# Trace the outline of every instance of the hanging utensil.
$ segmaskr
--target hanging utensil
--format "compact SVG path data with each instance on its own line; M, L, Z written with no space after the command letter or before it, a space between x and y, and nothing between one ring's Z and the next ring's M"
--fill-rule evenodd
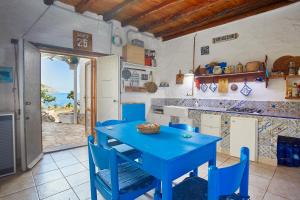
M243 88L240 90L241 94L243 94L245 96L249 96L252 91L252 90L247 84L246 80L245 80Z
M146 89L149 93L154 93L156 92L158 88L155 82L153 82L153 77L152 70L149 75L150 77L150 81L144 84L144 85Z
M122 72L122 79L123 77L126 81L127 80L131 77L131 73L129 69L128 68L124 68Z
M218 92L221 93L228 93L228 78L220 78L218 81L218 86L219 84L218 88Z

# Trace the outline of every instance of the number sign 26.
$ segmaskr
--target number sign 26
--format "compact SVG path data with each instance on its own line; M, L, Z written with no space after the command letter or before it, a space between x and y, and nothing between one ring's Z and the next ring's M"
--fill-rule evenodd
M73 48L76 49L88 51L92 51L92 34L76 31L74 29L73 34Z

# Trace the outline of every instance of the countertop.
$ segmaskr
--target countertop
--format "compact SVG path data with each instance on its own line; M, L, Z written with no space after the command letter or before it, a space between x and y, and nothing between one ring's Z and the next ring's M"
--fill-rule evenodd
M190 110L204 111L213 112L227 113L231 114L250 115L255 116L274 117L279 118L296 119L300 119L300 113L295 113L277 112L273 112L263 111L262 113L258 113L256 112L252 113L242 112L230 111L226 108L205 107L204 107L185 107ZM159 107L162 108L165 106L159 106L153 105L154 107L159 108ZM177 106L180 107L184 107L186 106Z

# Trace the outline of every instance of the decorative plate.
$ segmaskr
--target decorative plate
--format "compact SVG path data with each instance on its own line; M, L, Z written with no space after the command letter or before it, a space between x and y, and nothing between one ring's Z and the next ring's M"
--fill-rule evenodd
M201 87L202 92L206 92L207 88L208 88L207 84L203 83L202 82L200 89Z
M238 85L234 83L230 85L232 86L230 87L232 91L236 91L238 89Z
M217 84L213 83L211 83L209 87L209 89L213 92L215 92L217 88Z
M250 92L251 93L252 90L245 82L244 85L240 92L242 93L240 94L243 94L245 96L249 96Z

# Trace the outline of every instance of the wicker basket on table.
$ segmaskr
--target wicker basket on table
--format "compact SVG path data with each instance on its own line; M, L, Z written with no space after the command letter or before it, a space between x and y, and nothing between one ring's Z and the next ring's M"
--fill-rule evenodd
M156 134L160 132L160 125L158 124L141 124L137 126L137 127L139 131L140 132L144 134Z

